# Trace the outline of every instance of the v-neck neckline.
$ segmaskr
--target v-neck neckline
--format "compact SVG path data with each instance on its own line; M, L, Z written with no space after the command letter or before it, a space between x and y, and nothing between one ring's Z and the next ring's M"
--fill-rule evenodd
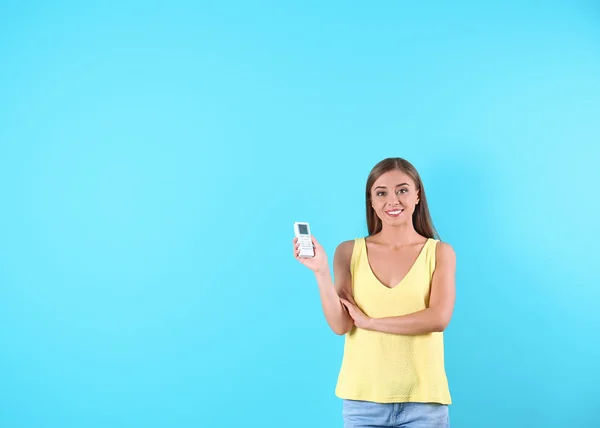
M415 265L418 263L425 251L425 249L430 242L431 238L427 238L427 241L423 245L417 257L407 272L401 280L397 284L392 287L385 285L377 276L374 272L371 266L369 259L367 247L366 238L363 238L363 247L365 255L366 264L371 274L378 284L388 290L393 290L399 287L406 279L411 273L414 269Z

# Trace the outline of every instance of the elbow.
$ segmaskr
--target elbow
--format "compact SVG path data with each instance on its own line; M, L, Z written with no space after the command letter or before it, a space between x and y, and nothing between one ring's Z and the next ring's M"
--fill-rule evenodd
M341 336L345 335L348 331L341 328L332 328L333 332L337 335Z
M433 332L443 332L445 330L446 326L444 324L440 323L433 325Z
M445 331L450 322L450 318L451 317L440 314L440 315L436 317L433 326L433 331L436 332L441 332Z
M449 320L444 320L437 325L437 330L435 330L439 332L443 332L447 329L450 320L448 319Z
M346 334L351 330L353 326L353 322L351 322L346 324L335 326L331 326L331 328L336 335L342 336Z

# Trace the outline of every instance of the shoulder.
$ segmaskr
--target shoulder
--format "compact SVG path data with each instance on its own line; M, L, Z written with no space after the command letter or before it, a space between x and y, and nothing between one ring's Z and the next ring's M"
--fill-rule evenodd
M355 243L356 240L352 240L344 241L338 245L335 251L334 258L334 265L342 266L347 269L350 269L352 261L352 257Z
M340 257L344 259L348 259L349 260L352 254L356 239L351 239L353 240L349 240L341 242L337 247L335 251L335 255Z
M456 256L455 252L453 248L449 243L438 241L436 248L436 260L439 262L447 262L451 263L455 262Z

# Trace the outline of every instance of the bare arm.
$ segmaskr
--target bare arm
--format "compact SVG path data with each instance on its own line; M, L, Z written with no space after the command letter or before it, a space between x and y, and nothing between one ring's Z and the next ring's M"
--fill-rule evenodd
M322 306L327 321L332 330L339 335L343 335L350 331L354 323L352 319L340 301L340 297L348 298L352 301L352 293L350 265L350 261L354 243L351 241L347 241L340 244L337 248L334 255L334 271L335 285L331 277L329 268L317 271L315 275L319 288Z
M433 275L430 296L429 307L423 310L414 313L401 316L380 318L369 318L351 303L345 303L354 319L355 324L360 328L401 335L418 335L444 331L450 321L455 303L455 281L456 257L453 249L449 244L440 243L436 249L436 268Z
M341 302L340 297L341 296L353 301L352 294L350 263L354 243L351 241L342 242L337 248L334 256L334 269L335 285L332 279L329 266L326 255L323 248L313 236L312 238L315 249L315 256L312 258L302 258L298 257L297 239L294 237L295 255L296 259L313 271L318 285L323 312L327 322L331 329L338 335L342 335L348 332L354 324L354 322Z

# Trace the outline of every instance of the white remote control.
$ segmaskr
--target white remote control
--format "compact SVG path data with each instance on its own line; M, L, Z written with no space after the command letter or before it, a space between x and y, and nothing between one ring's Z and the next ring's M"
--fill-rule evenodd
M314 257L314 250L310 230L309 224L306 222L294 222L294 229L295 235L298 240L299 248L299 257L304 258L310 258Z

